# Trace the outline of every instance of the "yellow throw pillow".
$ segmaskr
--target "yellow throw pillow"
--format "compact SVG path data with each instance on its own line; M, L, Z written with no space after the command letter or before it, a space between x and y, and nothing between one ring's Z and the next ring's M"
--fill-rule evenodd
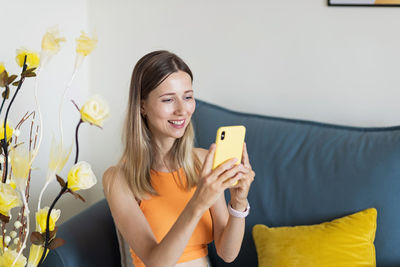
M285 227L276 227L272 228L259 224L254 226L252 232L256 247L258 258L259 267L288 267L299 266L316 267L339 266L343 267L348 266L376 266L375 248L373 243L375 238L377 213L376 208L370 208L329 222L325 222L317 225Z

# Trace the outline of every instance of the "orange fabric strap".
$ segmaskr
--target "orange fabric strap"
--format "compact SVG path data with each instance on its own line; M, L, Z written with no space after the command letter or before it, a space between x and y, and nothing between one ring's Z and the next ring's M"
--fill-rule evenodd
M152 196L149 200L141 200L140 207L150 226L157 241L160 242L169 231L179 216L194 193L196 189L195 187L187 191L180 186L178 175L178 171L184 183L188 182L182 167L180 169L171 173L159 172L151 170L151 182L154 189L158 192L159 196ZM187 246L179 259L178 263L193 260L208 255L207 244L213 241L212 220L210 210L204 213L189 240ZM144 266L143 262L137 256L131 248L132 259L135 266Z

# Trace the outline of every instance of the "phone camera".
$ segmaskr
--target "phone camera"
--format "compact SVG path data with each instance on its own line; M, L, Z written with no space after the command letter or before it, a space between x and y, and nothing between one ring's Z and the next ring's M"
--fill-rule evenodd
M225 136L225 131L222 131L221 136L221 140L224 140Z

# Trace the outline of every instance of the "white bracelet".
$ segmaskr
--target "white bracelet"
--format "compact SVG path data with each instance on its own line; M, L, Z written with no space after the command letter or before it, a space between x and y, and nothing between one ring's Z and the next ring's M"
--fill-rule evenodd
M231 204L229 201L228 206L228 210L229 214L235 217L241 218L245 218L249 214L250 208L249 202L247 202L247 206L245 211L241 212L242 211L238 211L234 209L233 209Z

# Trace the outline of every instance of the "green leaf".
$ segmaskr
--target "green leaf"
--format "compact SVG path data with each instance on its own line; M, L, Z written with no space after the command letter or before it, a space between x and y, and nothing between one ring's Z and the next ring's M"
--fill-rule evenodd
M15 81L17 82L13 82L12 85L14 86L18 86L20 81Z

